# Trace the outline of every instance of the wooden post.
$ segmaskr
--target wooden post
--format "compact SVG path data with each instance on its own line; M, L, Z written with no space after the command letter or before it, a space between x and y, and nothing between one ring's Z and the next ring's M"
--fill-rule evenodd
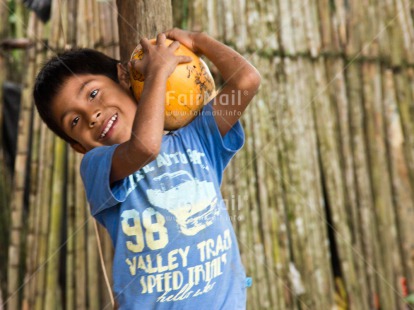
M119 40L121 61L126 61L130 59L131 53L142 37L153 38L160 32L165 31L172 28L172 10L171 1L164 0L156 1L150 1L146 0L140 1L124 0L126 1L117 0L118 14Z

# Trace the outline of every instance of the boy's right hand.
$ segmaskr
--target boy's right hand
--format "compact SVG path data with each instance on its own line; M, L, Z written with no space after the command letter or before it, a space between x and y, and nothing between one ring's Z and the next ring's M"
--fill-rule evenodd
M135 70L144 75L144 79L155 75L164 75L167 79L173 72L178 64L183 63L191 62L192 58L188 56L175 55L175 51L179 48L180 44L178 41L174 41L168 46L165 44L166 38L165 34L161 33L157 35L157 38L154 46L147 38L140 39L140 44L143 50L144 54L143 58L140 60L132 60L129 65Z
M164 124L166 89L167 79L175 69L179 63L191 62L193 58L186 56L176 56L175 52L181 44L175 41L168 46L165 43L166 38L165 34L159 34L154 46L147 38L140 41L144 52L143 58L128 64L130 70L133 69L144 75L145 81L139 104L136 106L136 110L132 125L130 138L118 146L115 151L112 160L110 179L110 184L127 177L155 159L160 151L161 147Z

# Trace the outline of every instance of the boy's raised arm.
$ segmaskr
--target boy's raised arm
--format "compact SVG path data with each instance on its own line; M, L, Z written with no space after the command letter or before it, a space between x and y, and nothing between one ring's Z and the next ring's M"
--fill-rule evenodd
M219 70L225 82L215 99L213 109L219 113L215 113L215 119L221 134L223 136L229 131L239 118L256 93L260 85L261 79L259 72L241 55L229 47L221 43L204 33L196 32L190 32L175 28L166 32L167 37L173 40L177 40L191 49L195 52L205 55Z
M143 92L139 103L136 112L132 127L131 136L129 140L119 145L115 151L112 160L110 179L110 183L124 178L133 173L155 159L159 152L162 140L164 124L165 95L166 91L166 82L169 76L174 70L179 63L190 62L191 58L187 56L177 56L173 54L179 47L179 42L174 42L169 46L165 46L165 34L159 34L155 45L151 45L147 39L141 39L141 44L144 52L144 56L142 60L136 61L133 65L135 69L144 75L145 81Z

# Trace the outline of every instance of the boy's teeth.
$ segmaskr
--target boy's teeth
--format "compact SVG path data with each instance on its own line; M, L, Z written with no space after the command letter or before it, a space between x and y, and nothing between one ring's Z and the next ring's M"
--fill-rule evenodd
M116 113L110 120L104 130L101 135L101 138L105 137L106 133L110 130L115 120L116 120L118 116Z

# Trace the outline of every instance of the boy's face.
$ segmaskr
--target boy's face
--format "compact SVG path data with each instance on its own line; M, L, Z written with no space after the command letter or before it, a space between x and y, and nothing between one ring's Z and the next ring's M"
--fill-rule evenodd
M71 144L74 149L79 152L84 153L98 146L109 145L126 142L130 139L132 126L137 106L136 102L129 91L129 81L128 74L121 66L118 69L119 84L107 77L102 75L79 75L70 77L63 86L53 101L52 110L55 119L57 120L64 132L76 142Z

